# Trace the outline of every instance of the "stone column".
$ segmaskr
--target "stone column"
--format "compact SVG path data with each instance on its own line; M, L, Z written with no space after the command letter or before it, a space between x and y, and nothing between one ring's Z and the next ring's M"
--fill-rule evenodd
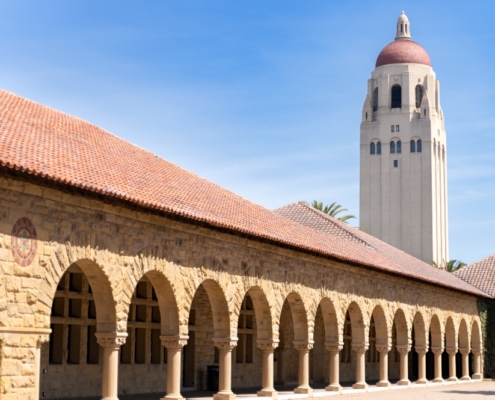
M98 344L103 348L102 357L102 400L118 400L118 380L119 358L119 347L124 344L128 333L97 333L95 334Z
M392 347L388 345L377 345L376 347L379 354L379 382L377 382L376 386L381 387L390 387L390 383L388 379L388 354Z
M309 352L313 346L313 341L294 341L294 346L298 351L299 355L298 359L298 387L294 389L294 393L300 393L307 394L312 398L313 389L309 385Z
M425 347L421 347L415 346L415 350L418 355L418 380L415 382L418 384L428 384L428 382L426 378L426 356L427 350Z
M481 351L478 349L474 350L472 350L473 354L473 374L472 379L482 379L481 368Z
M459 350L462 356L462 377L459 379L462 381L470 381L471 379L469 375L469 357L470 349L468 348L463 348Z
M368 345L352 345L352 349L356 354L356 383L352 387L356 389L363 389L368 390L368 385L365 380L365 355L367 348L368 350Z
M215 345L219 350L219 392L213 396L213 400L235 400L236 396L231 389L231 384L232 350L237 344L238 338L226 338L224 339L213 339Z
M278 392L273 388L274 380L274 351L277 347L279 343L279 339L258 339L257 342L258 347L262 352L262 386L261 390L257 392L257 396L264 397L270 397L274 399L278 398Z
M456 369L456 357L457 349L453 348L448 348L446 350L449 356L449 377L446 381L457 382Z
M400 356L400 380L396 383L399 385L403 385L410 386L411 382L408 378L408 353L410 352L411 348L410 346L397 346L397 351L399 352Z
M339 373L340 365L339 354L343 347L343 343L333 344L335 343L325 343L325 347L330 353L329 378L329 385L324 389L327 391L337 391L338 393L342 393L342 388L339 382Z
M40 386L41 364L41 349L43 345L49 341L49 335L38 335L36 338L36 342L35 365L35 399L39 399L40 395Z
M442 358L443 348L431 348L431 349L434 354L434 378L432 382L439 383L443 382L442 373Z
M160 336L161 343L167 350L167 379L166 396L162 399L183 399L180 392L181 388L181 363L182 359L181 355L183 347L187 344L188 336Z

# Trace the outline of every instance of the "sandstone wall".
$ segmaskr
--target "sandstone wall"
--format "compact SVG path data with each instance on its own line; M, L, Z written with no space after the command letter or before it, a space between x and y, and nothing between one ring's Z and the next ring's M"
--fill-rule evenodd
M241 305L247 292L253 299L256 316L256 339L281 339L281 348L277 352L276 379L290 382L297 380L297 353L293 348L292 340L317 340L318 355L313 354L313 377L317 380L328 379L328 370L314 371L322 359L327 369L328 354L321 355L323 329L316 327L318 306L333 322L336 334L325 331L325 342L341 342L346 311L350 310L353 327L353 341L366 343L372 314L381 329L377 339L391 341L394 318L403 314L405 331L410 344L413 323L423 326L423 340L433 321L432 332L442 343L448 320L452 321L454 338L458 335L461 322L468 327L466 340L474 347L481 347L476 299L472 296L302 253L149 214L111 205L95 200L5 178L0 178L0 318L1 352L0 367L2 399L34 398L38 371L46 368L47 374L41 374L41 386L46 389L45 398L99 394L100 365L50 365L47 361L45 341L50 328L50 317L57 286L61 278L72 264L83 270L91 286L96 306L98 332L126 332L129 309L137 283L146 275L157 292L161 313L171 317L161 323L161 335L188 335L190 309L201 303L196 330L195 387L205 386L204 378L198 373L214 358L214 349L210 342L212 337L236 337ZM121 366L120 392L142 392L151 390L164 391L166 365ZM36 230L36 247L33 262L22 267L12 253L13 227L20 218L29 218ZM233 386L260 386L260 353L255 347L252 364L233 364ZM352 362L342 366L342 380L352 380L356 366ZM42 348L39 368L36 353Z

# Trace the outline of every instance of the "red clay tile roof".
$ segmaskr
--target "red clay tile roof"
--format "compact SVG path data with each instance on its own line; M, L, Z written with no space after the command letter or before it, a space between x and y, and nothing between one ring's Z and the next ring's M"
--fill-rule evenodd
M374 269L415 279L481 296L485 294L451 274L436 269L360 232L353 233L372 245L374 249L359 242L306 227L252 202L152 154L89 123L4 91L0 91L0 166L20 173L45 179L98 194L108 198L124 200L135 205L204 223L210 226L225 229L277 244Z
M412 40L404 39L398 39L387 45L380 53L376 61L375 68L384 65L400 63L416 63L431 66L431 62L428 54L422 46Z
M493 297L495 297L495 254L487 257L469 265L453 273L456 275L456 276Z

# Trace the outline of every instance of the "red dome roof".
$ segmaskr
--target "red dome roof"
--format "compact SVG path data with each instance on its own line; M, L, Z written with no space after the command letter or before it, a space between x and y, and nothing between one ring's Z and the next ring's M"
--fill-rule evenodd
M396 40L386 46L380 53L376 62L376 67L384 65L400 63L416 63L431 66L431 62L427 53L421 45L411 40Z

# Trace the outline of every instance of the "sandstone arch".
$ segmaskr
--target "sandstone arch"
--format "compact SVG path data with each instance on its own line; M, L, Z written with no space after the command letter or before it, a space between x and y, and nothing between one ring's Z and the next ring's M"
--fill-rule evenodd
M271 309L266 295L262 288L258 286L251 286L244 296L248 295L250 296L254 306L254 310L256 319L257 334L257 338L262 340L273 339L274 337L273 321L272 318Z
M442 349L444 348L443 343L444 345L443 338L443 331L438 316L435 314L431 317L430 326L431 341L430 346L432 349L435 348Z
M445 329L445 340L446 348L449 349L456 349L457 347L457 334L454 323L452 319L452 317L448 317L446 322Z
M396 312L394 317L394 321L396 329L397 346L409 346L410 342L410 331L407 320L405 314L403 310L399 308Z
M299 341L308 341L309 337L308 320L305 306L301 297L298 293L292 292L288 294L286 299L290 307L291 314L293 322L294 340Z
M419 349L427 349L429 345L428 334L426 327L425 320L421 312L417 311L415 315L413 321L415 346Z
M480 352L481 350L481 342L482 344L481 335L481 331L478 320L474 319L472 324L471 331L471 349L473 350L473 354L475 352Z
M161 320L161 335L168 336L178 336L181 332L181 328L179 322L179 311L175 294L172 286L170 282L163 273L155 270L150 270L145 275L150 281L155 291L159 305Z
M211 279L206 279L201 284L206 291L212 308L213 318L213 338L226 338L235 336L235 333L231 331L230 315L227 301L224 292L218 283Z
M351 321L352 342L352 346L357 346L359 345L364 346L368 346L367 327L368 326L364 321L364 317L363 313L361 309L357 303L353 301L349 304L348 309L349 314Z
M376 344L379 345L386 345L384 346L390 345L390 331L385 313L383 309L379 304L373 309L372 316L374 320L376 335Z
M470 348L469 341L469 334L467 324L464 318L462 318L459 327L458 337L459 349L461 349L465 350Z
M329 344L337 344L342 342L343 333L339 323L338 318L335 307L331 300L327 296L320 301L319 306L321 310L323 319L325 335L325 342Z

